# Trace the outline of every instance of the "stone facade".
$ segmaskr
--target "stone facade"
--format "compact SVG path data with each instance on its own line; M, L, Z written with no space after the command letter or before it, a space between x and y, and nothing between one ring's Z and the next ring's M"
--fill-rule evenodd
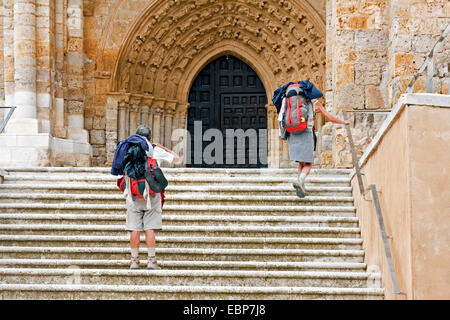
M338 115L342 110L374 110L391 109L421 66L450 21L450 4L444 0L362 0L328 0L327 5L327 74L326 89L327 110ZM323 136L330 133L334 142L323 147L321 156L336 167L351 167L351 152L348 144L344 143L346 135L345 129L337 126L328 129L329 124L322 131ZM385 116L378 114L355 115L350 118L352 125L352 133L360 156L365 148L372 140ZM450 54L450 40L446 39L434 59L435 71L433 93L448 94L449 75L448 70L448 58ZM418 79L413 88L413 92L425 92L426 73Z
M322 101L330 112L338 115L342 110L388 109L402 91L449 20L449 6L446 1L316 0L301 1L249 0L152 1L144 0L3 0L1 7L0 97L2 103L19 107L0 141L8 150L0 156L0 164L76 166L103 166L111 163L116 142L134 131L137 125L144 123L152 127L155 141L173 148L177 143L172 134L176 129L186 129L189 90L198 72L208 63L225 54L232 54L245 62L256 71L264 85L269 103L275 89L288 81L310 79L326 94ZM349 149L346 145L344 127L327 124L318 116L315 127L320 133L316 163L328 167L345 167L350 165ZM269 132L268 159L270 167L287 167L295 165L289 161L287 145L277 137L276 109L270 102L267 107ZM358 149L363 150L377 129L382 116L366 115L352 118ZM449 49L448 40L436 58L435 92L448 93L448 67L445 60ZM22 161L14 157L21 149L30 152L30 157ZM39 139L40 151L27 143L21 145L16 143ZM423 91L423 79L419 80L414 88ZM417 15L426 27L418 28Z

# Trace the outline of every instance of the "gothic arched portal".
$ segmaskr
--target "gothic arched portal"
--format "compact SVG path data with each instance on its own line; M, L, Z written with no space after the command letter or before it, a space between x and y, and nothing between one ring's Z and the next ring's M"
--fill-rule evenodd
M267 167L267 112L266 108L267 100L266 91L257 73L243 61L231 55L225 55L213 61L203 68L194 81L189 93L189 100L190 108L188 109L187 126L189 133L187 167L223 167L230 168L243 167L248 168Z

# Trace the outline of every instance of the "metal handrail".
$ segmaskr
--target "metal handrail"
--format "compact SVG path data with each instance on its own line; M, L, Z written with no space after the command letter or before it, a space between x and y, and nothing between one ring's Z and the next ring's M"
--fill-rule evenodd
M371 190L374 203L379 224L382 237L383 244L387 260L389 270L393 288L393 294L402 294L399 289L396 274L394 267L391 253L389 244L387 239L393 237L387 236L383 218L380 204L375 184L368 185Z
M10 110L7 115L0 127L0 134L2 133L8 122L14 112L17 107L13 106L9 107L5 106L1 106L0 109L10 109Z
M443 41L447 36L450 32L450 22L444 31L441 35L428 55L425 61L405 90L404 93L412 93L412 88L417 79L421 76L426 67L427 69L426 93L433 93L433 83L434 69L433 58L434 54L439 48Z
M386 256L392 284L394 294L405 294L399 291L398 283L390 249L388 238L393 238L388 236L387 236L383 218L380 204L375 184L370 184L369 188L372 192L372 197L374 204L380 228L383 244ZM366 190L364 189L364 185L358 159L357 158L350 127L347 125L345 125L349 142L351 147L353 164L357 177L360 191L361 195L364 195ZM347 120L347 111L343 111L344 120Z
M355 148L350 128L348 125L345 125L346 131L347 131L347 135L351 148L352 155L353 165L355 169L358 181L361 196L362 195L363 195L365 191L359 164L356 154ZM347 111L343 111L343 117L346 122L347 119Z

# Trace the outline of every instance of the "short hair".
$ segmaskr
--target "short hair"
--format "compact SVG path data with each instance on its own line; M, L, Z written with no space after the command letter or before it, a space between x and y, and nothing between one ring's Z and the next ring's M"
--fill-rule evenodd
M148 140L151 136L151 130L148 126L144 125L140 125L136 130L136 134L139 135L146 137Z

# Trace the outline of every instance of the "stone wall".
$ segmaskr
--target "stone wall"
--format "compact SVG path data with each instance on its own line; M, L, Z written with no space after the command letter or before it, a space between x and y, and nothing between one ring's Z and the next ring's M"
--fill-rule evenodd
M423 0L400 0L396 1L370 0L329 0L327 4L327 110L338 115L343 110L375 110L390 109L404 91L422 64L440 35L450 21L449 3L444 0L429 1ZM344 128L328 124L323 127L322 164L340 167L351 167L351 152ZM350 116L352 134L360 155L373 138L385 116L376 114L360 115ZM448 69L448 57L450 53L450 42L448 38L434 59L435 72L433 93L448 93L449 74ZM425 76L421 76L413 87L413 92L425 92Z
M362 235L366 262L369 268L375 265L382 273L383 286L386 290L386 299L449 299L450 295L448 274L449 256L449 240L448 226L450 219L448 212L448 200L450 193L448 188L450 155L444 145L448 144L450 129L448 121L450 114L450 96L431 94L407 94L402 96L390 115L366 150L360 161L361 169L364 173L363 179L365 189L371 184L376 185L385 227L391 253L399 288L403 294L394 294L392 282L371 191L361 196L356 176L352 178L353 193ZM429 163L437 164L429 167Z
M73 34L72 30L78 31L79 43L82 43L84 30L78 21L68 23L71 16L67 3L82 6L83 1L47 0L4 0L2 4L3 18L2 75L3 98L5 105L18 107L17 108L0 138L1 153L0 165L44 166L53 165L67 165L90 166L92 152L84 126L84 113L82 109L77 113L78 118L71 117L69 108L74 89L81 88L77 93L79 98L84 96L82 76L84 69L82 46L78 58L74 56L69 48L79 48L78 44L68 43L68 36ZM65 144L57 143L58 138L66 139ZM77 17L83 16L81 11ZM80 148L79 143L85 146ZM66 77L68 71L70 77Z
M167 1L152 2L136 0L119 2L105 0L85 9L84 18L85 28L91 31L85 33L85 128L90 131L90 141L93 148L95 166L111 162L117 139L129 134L136 125L136 121L146 120L153 127L157 141L168 146L172 144L170 133L173 129L186 128L187 99L190 87L196 75L207 63L223 54L234 54L257 71L265 86L269 98L277 87L288 81L297 80L297 74L303 74L323 89L325 66L325 33L323 12L325 8L323 0L312 0L308 2L294 3L287 1L230 1L226 2L206 1L187 2ZM269 154L269 159L283 166L291 166L286 157L287 148L282 147L278 160ZM272 111L273 106L268 104L269 123L269 129L276 125ZM318 6L317 12L312 6Z
M439 35L450 20L450 6L446 0L311 0L300 2L281 1L235 0L224 3L206 0L198 1L96 0L1 0L0 65L0 103L20 106L6 131L10 134L25 129L28 133L47 134L50 140L54 138L91 145L91 159L83 165L103 166L109 164L120 129L128 135L137 122L146 119L151 126L154 112L161 126L157 128L163 143L170 145L169 130L184 127L189 88L197 72L211 60L223 54L235 54L257 72L264 84L269 101L274 89L291 80L299 80L298 75L311 80L326 93L324 101L329 112L340 117L343 110L388 110L412 78ZM327 167L351 167L351 158L344 127L326 123L318 116L315 127L320 131L315 163ZM385 116L378 114L350 114L352 130L360 155L372 138ZM447 39L435 58L434 93L448 93L449 81L448 60L450 43ZM274 165L285 167L296 164L289 163L287 145L283 142L272 149L269 142L269 158ZM268 104L268 129L276 129L275 113L272 105ZM426 77L420 77L414 87L415 92L424 92ZM124 94L128 97L126 102L108 104L108 100ZM50 143L54 147L62 144Z

